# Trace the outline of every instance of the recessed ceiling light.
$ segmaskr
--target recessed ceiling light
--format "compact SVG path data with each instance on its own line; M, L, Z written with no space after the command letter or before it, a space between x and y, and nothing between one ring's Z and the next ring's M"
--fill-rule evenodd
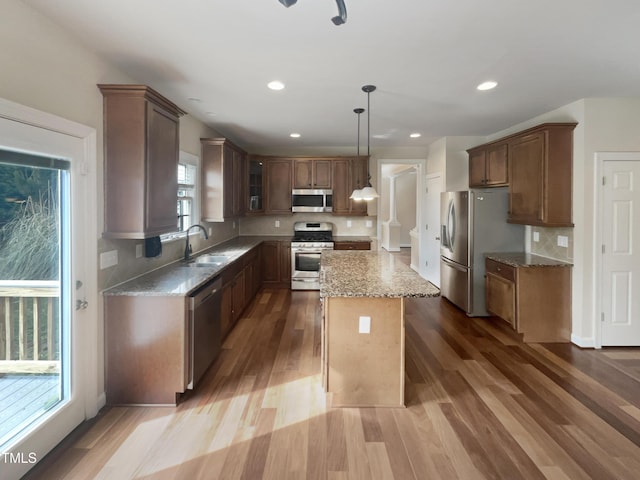
M410 136L410 138L417 138L421 137L421 134L419 133L411 133Z
M301 137L301 134L297 133L292 133L291 132L290 137L294 138L298 138Z
M274 90L281 90L285 88L285 84L280 81L274 80L276 81L272 81L267 84L268 88Z
M189 97L188 100L195 103L200 103L203 101L199 98L195 97Z
M208 111L210 112L206 112L206 115L209 116L216 116L216 113L214 112Z
M497 86L497 82L493 81L487 81L482 83L477 86L477 89L483 91L490 90L496 87Z

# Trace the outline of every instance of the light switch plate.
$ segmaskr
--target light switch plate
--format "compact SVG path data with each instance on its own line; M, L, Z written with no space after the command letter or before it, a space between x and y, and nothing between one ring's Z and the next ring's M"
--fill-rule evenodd
M359 319L359 333L370 334L371 322L371 317L369 316L360 316Z
M347 220L346 224L347 226L347 228L351 228L352 226L352 222L351 220Z
M535 242L539 242L539 233L538 231L534 231L533 234L533 241Z
M373 224L371 220L366 220L366 223L365 221L366 228L372 228Z
M275 220L275 227L278 228L280 227L280 222L279 220Z
M111 250L113 251L104 252L100 254L100 269L105 269L118 264L118 254L117 250Z

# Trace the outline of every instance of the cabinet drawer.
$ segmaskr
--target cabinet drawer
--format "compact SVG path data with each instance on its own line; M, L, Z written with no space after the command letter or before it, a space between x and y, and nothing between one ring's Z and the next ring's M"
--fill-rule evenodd
M370 250L371 246L370 242L362 241L347 241L343 242L334 242L334 250Z
M506 264L489 259L486 259L486 273L492 273L499 276L512 281L515 281L516 275L516 268Z

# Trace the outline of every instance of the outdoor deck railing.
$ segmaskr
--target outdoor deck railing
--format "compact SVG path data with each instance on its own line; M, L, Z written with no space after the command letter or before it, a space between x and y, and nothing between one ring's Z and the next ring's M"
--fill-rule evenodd
M58 281L32 281L0 280L0 373L10 373L20 371L49 371L57 369L59 358L59 301L60 289Z

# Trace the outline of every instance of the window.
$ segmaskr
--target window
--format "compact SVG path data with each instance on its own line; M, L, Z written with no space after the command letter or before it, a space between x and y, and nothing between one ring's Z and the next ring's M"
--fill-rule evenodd
M185 236L180 232L185 232L190 226L199 223L199 205L198 182L198 167L199 161L198 157L183 151L180 151L179 161L177 171L178 190L177 193L177 217L176 232L160 236L163 241Z

